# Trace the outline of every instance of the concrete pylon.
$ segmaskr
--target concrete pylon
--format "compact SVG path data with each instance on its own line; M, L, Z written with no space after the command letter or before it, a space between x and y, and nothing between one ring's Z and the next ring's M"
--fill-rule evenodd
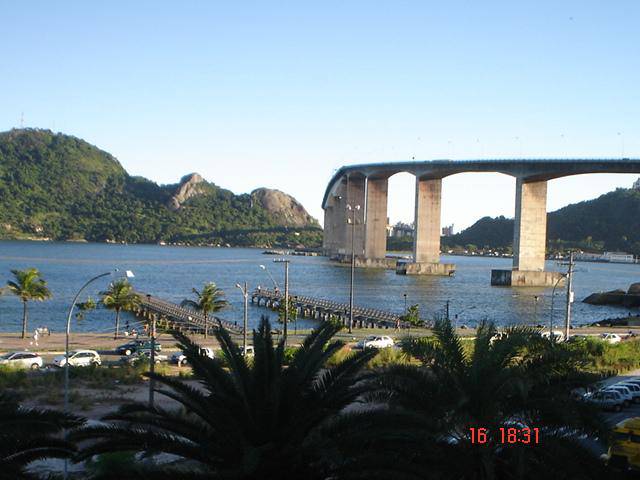
M528 182L518 176L516 180L516 193L513 250L513 270L491 270L491 284L501 286L553 286L562 284L562 275L558 272L544 272L545 263L547 214L546 210L547 196L547 180Z
M365 228L365 243L364 248L366 260L384 260L386 256L386 235L387 213L388 191L388 178L382 179L368 179L366 191Z
M340 255L344 255L346 251L345 247L347 239L347 219L346 215L347 195L347 186L345 178L336 189L336 193L332 198L332 211L330 216L331 220L330 233L330 257L334 258Z
M415 225L413 254L415 263L438 263L440 259L441 197L442 183L441 179L424 180L416 179L415 200L415 214L414 221Z
M547 211L546 213L547 193L547 181L525 182L519 177L516 182L516 199L513 246L513 270L543 271L545 262Z
M346 200L343 211L345 216L345 241L343 244L345 251L345 255L351 257L352 237L352 231L355 236L353 241L354 245L355 255L359 257L364 257L364 231L363 224L365 204L365 194L366 178L363 176L348 176L346 184ZM349 205L352 209L359 205L360 209L355 212L355 229L350 223L352 216L352 211L347 209Z
M440 264L441 207L441 201L442 179L433 179L423 180L416 177L415 201L414 234L413 263L398 262L395 273L406 274L431 275L452 275L455 270L455 264Z

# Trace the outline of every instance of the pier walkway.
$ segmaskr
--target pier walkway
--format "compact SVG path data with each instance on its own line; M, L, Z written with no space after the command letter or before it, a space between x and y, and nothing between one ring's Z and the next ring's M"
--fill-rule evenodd
M322 320L328 320L333 317L347 326L349 319L349 304L329 300L297 295L289 293L289 302L296 307L299 316ZM409 324L401 320L399 315L394 313L376 309L354 306L353 312L354 322L354 328L408 328ZM259 306L263 305L270 308L277 308L284 299L284 293L270 289L258 288L251 293L251 302Z
M136 292L140 300L140 306L133 313L138 317L145 319L150 319L152 315L156 315L157 327L174 330L194 332L204 332L205 324L204 315L200 312L183 307L179 305L153 296L142 292ZM219 323L226 328L229 332L239 334L244 333L242 327L213 315L208 315L208 331L213 330L218 327Z

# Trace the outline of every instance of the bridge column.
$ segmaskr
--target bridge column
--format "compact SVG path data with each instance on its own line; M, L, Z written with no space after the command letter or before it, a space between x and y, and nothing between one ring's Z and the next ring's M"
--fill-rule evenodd
M352 234L356 236L353 239L353 246L355 251L355 255L362 257L364 253L364 232L363 223L365 204L365 177L349 177L347 183L347 193L343 211L344 213L346 234L345 241L343 245L345 254L342 260L350 260L352 251ZM355 212L355 228L350 223L353 216L353 211L347 210L347 204L354 208L359 205L360 209Z
M455 271L455 264L440 264L441 207L441 201L442 179L436 179L422 180L416 177L414 231L414 263L398 263L396 273L405 274L450 275Z
M368 178L366 186L365 224L364 239L364 258L358 261L358 266L387 268L388 267L395 268L396 261L391 259L386 259L386 236L388 193L388 178L376 179Z
M345 177L336 190L336 194L331 198L332 210L330 217L330 232L329 236L330 246L330 257L335 258L346 253L347 231L347 217L346 213L347 197L347 182Z
M546 235L547 217L546 207L547 199L547 180L528 182L521 178L516 179L516 198L513 249L513 267L511 271L505 270L492 270L491 285L516 286L554 286L562 276L557 272L545 272Z

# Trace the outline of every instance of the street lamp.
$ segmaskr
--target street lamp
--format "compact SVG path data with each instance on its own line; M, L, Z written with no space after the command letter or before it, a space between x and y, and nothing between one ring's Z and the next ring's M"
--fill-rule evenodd
M64 388L64 412L69 414L69 346L71 322L73 311L79 298L82 293L90 284L99 279L113 274L119 272L117 268L116 270L103 273L96 276L87 281L78 291L75 296L69 309L67 318L65 336L65 355ZM63 478L66 480L68 476L68 460L65 458L64 465L64 473ZM133 272L129 270L125 270L125 276L128 278L133 278L134 276ZM65 431L64 437L67 438L67 432Z
M349 333L352 333L353 323L354 285L355 259L355 218L356 212L360 210L360 205L356 205L353 207L348 203L346 207L351 213L351 217L350 221L352 229L351 236L351 263L350 286L350 302L349 323L349 327L348 329Z
M554 307L555 291L561 280L565 278L566 274L561 274L561 275L556 281L552 290L551 306L550 313L550 336L553 336L553 323Z
M285 282L284 303L285 311L284 322L283 337L284 343L284 347L286 347L287 343L288 324L289 304L289 265L290 261L287 259L281 258L283 259L273 259L274 263L284 263L285 267Z
M266 266L261 264L261 265L258 266L267 273L269 277L272 281L276 289L279 289L279 287L276 281Z
M241 290L243 295L244 303L243 326L243 355L246 355L247 349L247 340L248 318L248 288L246 280L244 283L244 287L237 282L235 286Z

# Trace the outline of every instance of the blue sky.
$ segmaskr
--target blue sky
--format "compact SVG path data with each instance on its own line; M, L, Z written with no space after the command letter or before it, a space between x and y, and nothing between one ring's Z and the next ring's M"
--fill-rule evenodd
M4 1L0 10L2 21L0 52L0 130L18 127L24 111L24 126L49 128L81 137L114 154L131 174L143 175L160 183L170 183L195 170L209 180L240 194L261 186L278 188L297 197L313 215L320 218L322 193L333 171L342 164L409 159L535 157L601 157L640 156L638 135L640 128L638 1L434 2L421 1L231 2L179 1L94 2ZM484 215L514 215L514 179L497 175L459 175L444 180L443 221L463 228ZM549 188L549 209L596 196L619 186L629 186L634 177L625 175L592 175L551 181ZM408 175L391 178L390 207L391 220L412 219L413 183Z

